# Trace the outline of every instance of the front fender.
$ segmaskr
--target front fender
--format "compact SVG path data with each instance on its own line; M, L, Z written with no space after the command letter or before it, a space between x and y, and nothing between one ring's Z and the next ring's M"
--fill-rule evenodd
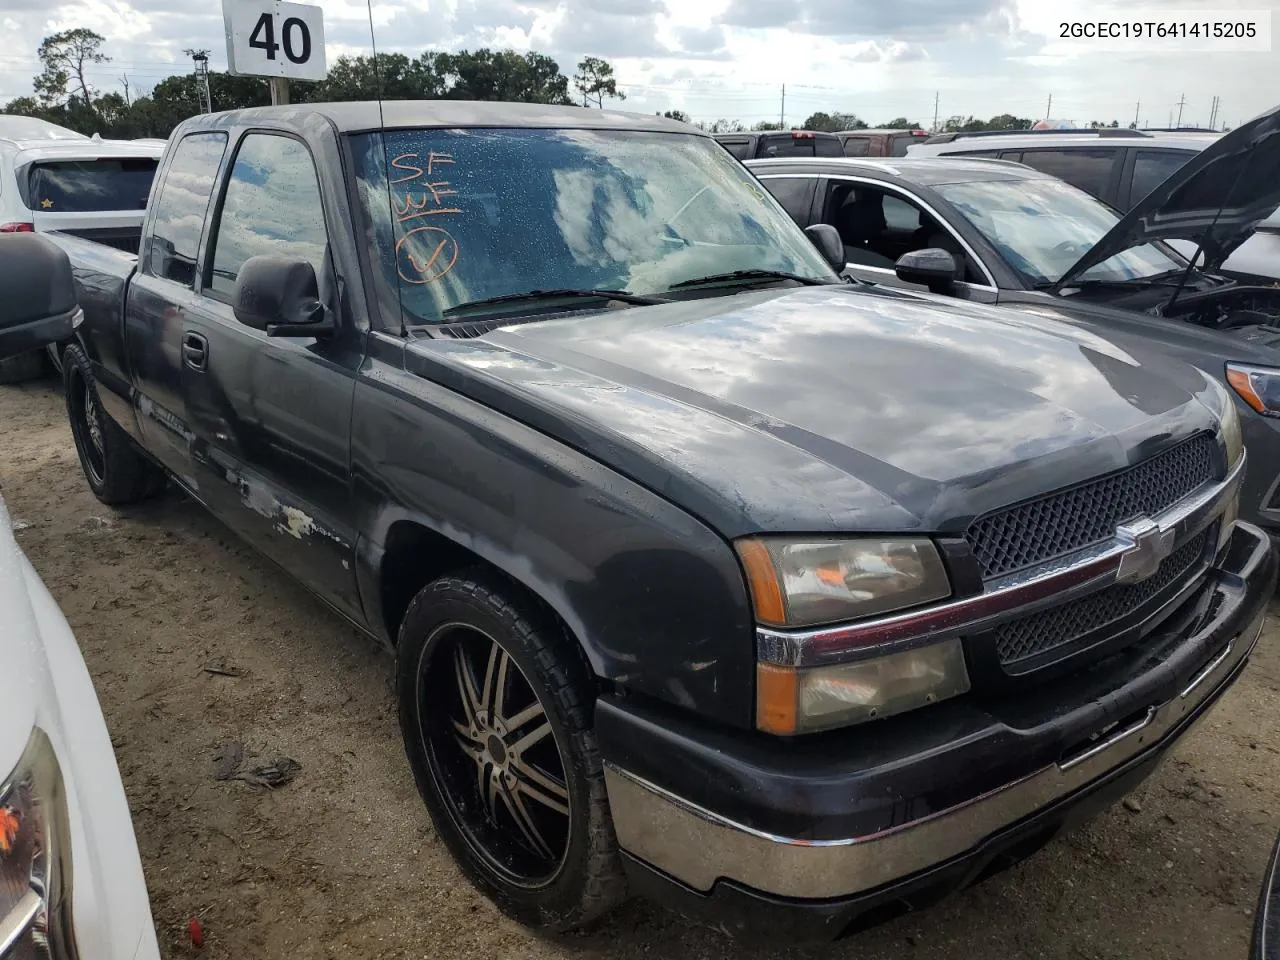
M555 610L581 644L597 676L621 689L647 695L733 725L750 726L754 715L754 624L743 576L731 546L707 526L658 495L571 448L478 403L405 371L389 338L373 337L369 359L357 383L352 438L353 478L365 541L360 552L364 600L370 623L383 625L377 578L390 529L399 521L412 521L450 540L521 583Z

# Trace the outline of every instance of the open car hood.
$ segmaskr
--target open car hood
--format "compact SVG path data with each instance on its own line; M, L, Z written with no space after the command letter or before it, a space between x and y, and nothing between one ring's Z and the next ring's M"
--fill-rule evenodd
M1142 200L1064 274L1055 287L1056 291L1069 286L1087 270L1128 248L1156 240L1183 239L1202 245L1202 269L1216 271L1233 251L1252 235L1257 225L1280 207L1280 107L1276 107L1230 132L1194 157Z

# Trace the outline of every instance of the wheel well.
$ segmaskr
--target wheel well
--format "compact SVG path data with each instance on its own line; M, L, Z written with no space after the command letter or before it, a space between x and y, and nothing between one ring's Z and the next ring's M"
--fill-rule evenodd
M545 600L480 555L437 532L412 521L395 522L388 533L385 552L381 562L380 577L383 621L392 644L397 642L400 625L411 601L425 585L445 575L469 568L482 567L496 574L548 612L564 627L563 621Z

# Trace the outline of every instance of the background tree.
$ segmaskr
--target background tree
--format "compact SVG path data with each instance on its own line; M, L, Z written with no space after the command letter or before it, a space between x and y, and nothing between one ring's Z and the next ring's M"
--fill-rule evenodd
M692 123L691 119L689 115L679 110L668 110L661 113L660 115L666 118L685 123Z
M51 106L66 104L76 96L67 90L70 83L78 95L81 108L91 116L95 113L92 95L85 73L87 66L109 62L111 58L100 51L105 38L88 28L76 28L45 37L36 53L42 64L43 70L34 80L34 89L44 105Z
M908 121L905 117L897 117L882 125L881 129L923 129L920 123Z
M800 129L819 131L836 132L846 130L864 129L868 127L867 123L854 114L850 113L830 113L819 111L812 114L805 120Z
M579 62L574 80L574 85L581 95L584 107L590 106L594 100L596 108L603 109L603 101L606 97L624 100L626 95L618 89L611 64L600 58L588 56Z
M758 132L777 131L782 130L782 124L778 122L765 121L761 121L752 125L751 129Z

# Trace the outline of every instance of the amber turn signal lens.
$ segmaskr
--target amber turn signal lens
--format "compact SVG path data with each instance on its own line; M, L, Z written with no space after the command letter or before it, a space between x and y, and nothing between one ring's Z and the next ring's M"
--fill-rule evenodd
M757 712L756 723L759 730L774 734L789 735L797 732L797 672L795 668L763 663L758 663L757 668Z
M749 585L757 622L771 625L780 626L786 624L786 613L778 575L767 547L758 540L747 539L738 541L735 546L744 568Z
M1250 374L1245 370L1228 364L1227 371L1227 378L1228 382L1242 399L1253 409L1260 414L1268 411L1266 405L1253 386Z

